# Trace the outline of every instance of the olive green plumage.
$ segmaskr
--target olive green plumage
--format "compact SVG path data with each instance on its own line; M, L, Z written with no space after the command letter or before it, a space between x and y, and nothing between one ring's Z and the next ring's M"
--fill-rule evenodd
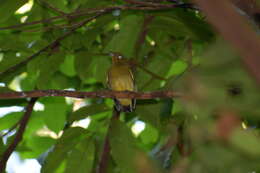
M112 60L112 64L108 71L107 75L108 85L111 90L116 91L135 91L134 80L133 74L131 70L131 68L126 58L123 58L121 55L117 54L113 54ZM131 99L123 98L121 99L115 99L116 108L118 111L127 112L132 112L135 106L135 100Z

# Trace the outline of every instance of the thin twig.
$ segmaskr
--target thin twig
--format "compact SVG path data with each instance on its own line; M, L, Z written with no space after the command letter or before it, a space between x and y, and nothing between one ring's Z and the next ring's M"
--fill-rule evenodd
M131 4L134 4L142 6L146 6L158 8L162 7L163 8L173 8L177 7L180 8L184 8L196 10L200 10L193 5L195 4L190 3L176 2L176 0L174 4L163 4L156 2L138 1L140 0L124 0L127 2Z
M158 7L159 4L158 3L150 2L141 1L135 0L125 0L125 2L132 4L140 5L145 6L153 6ZM159 5L164 5L162 4L161 4Z
M14 71L18 68L24 65L25 65L33 59L42 53L46 51L51 48L56 47L59 43L61 41L70 35L77 29L83 26L87 23L100 16L105 13L110 12L108 11L103 11L103 12L91 17L84 20L76 25L69 31L64 34L55 40L54 41L43 48L41 49L37 52L21 62L12 66L6 70L0 73L0 79L2 75L3 76L4 76L9 73Z
M176 8L186 8L179 5L173 4L158 4L158 6L132 6L122 5L107 7L93 8L89 8L81 10L78 10L67 14L66 16L70 18L74 18L87 15L101 13L105 11L120 10L132 10L145 11L145 10L149 11L164 10ZM40 20L31 22L27 22L20 24L9 26L4 27L0 27L0 30L15 29L20 29L21 27L30 26L43 23L49 23L64 18L64 15L59 15L61 16L56 16L45 19ZM189 8L191 7L186 7Z
M186 58L187 67L184 71L176 76L177 75L173 75L169 77L168 77L167 81L168 80L164 88L169 88L167 87L171 85L171 83L174 83L186 74L191 72L193 70L199 66L200 65L193 65L192 61L193 57L193 53L192 40L188 39L190 40L187 40L186 45L188 53L187 60Z
M26 108L26 110L23 117L22 118L20 122L20 125L15 137L13 141L8 147L5 151L1 156L0 165L0 172L5 172L5 170L6 164L10 156L17 146L22 139L23 138L23 134L25 130L30 117L33 110L34 105L36 102L37 98L32 98L29 102Z
M82 22L75 22L77 23L66 24L62 24L58 25L50 26L45 27L36 29L26 29L22 31L24 32L45 32L55 29L65 29L72 28L80 24Z
M114 106L113 115L109 123L109 125L105 139L105 140L102 153L100 161L98 165L97 170L96 172L99 173L106 173L107 171L107 167L109 159L109 155L111 150L109 139L110 134L112 126L111 127L112 121L119 119L120 113Z
M113 10L120 8L120 6L113 6L115 7L100 8L84 9L85 10L75 11L67 14L68 17L73 18L87 15L92 14L103 13L101 12ZM49 23L56 20L64 18L64 16L62 15L58 16L56 16L45 19L35 21L31 22L27 22L20 24L3 27L0 27L0 30L14 29L18 29L22 27L34 25L44 23Z
M46 7L59 14L65 17L67 17L67 14L65 13L61 10L57 8L46 2L42 0L38 0L39 4L41 4Z
M35 21L31 22L27 22L20 24L13 25L4 27L0 27L0 30L16 29L18 29L22 27L35 25L37 24L48 23L54 21L63 17L64 16L56 16L52 17L45 19Z
M182 97L183 95L180 93L172 91L163 91L145 92L147 93L141 92L120 91L106 91L86 92L75 91L61 90L33 90L35 91L14 92L12 92L0 93L0 99L12 99L25 98L46 97L50 97L59 96L63 97L84 98L128 98L145 99L166 98Z
M140 32L137 40L135 44L135 58L137 59L142 45L144 44L146 35L147 35L148 30L148 26L151 21L152 23L152 21L154 18L154 16L146 16L143 23L142 28Z
M166 81L167 79L160 76L152 72L144 67L140 66L142 65L137 65L137 67L141 69L150 75L155 79L162 80Z
M10 128L9 129L7 132L1 135L0 136L1 138L9 134L17 127L18 127L18 126L20 123L21 119L17 122Z

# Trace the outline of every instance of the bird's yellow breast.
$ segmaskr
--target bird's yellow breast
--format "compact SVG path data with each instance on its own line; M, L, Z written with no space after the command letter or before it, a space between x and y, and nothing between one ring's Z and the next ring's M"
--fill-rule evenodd
M126 65L112 65L108 72L108 84L111 89L117 91L134 91L134 81L132 73L130 68Z

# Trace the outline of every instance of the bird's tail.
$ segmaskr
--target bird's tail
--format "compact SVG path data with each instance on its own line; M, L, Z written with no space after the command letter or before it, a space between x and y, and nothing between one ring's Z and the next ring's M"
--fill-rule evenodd
M124 112L133 112L133 111L135 108L135 101L136 103L135 99L115 99L115 106L117 110L117 111Z

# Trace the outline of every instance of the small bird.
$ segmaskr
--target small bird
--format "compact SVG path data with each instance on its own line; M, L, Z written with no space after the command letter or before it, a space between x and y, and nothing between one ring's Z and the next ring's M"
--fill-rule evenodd
M112 64L107 73L107 82L110 89L114 91L135 91L134 78L130 65L128 60L118 53L112 53ZM135 107L135 99L122 98L119 99L115 99L115 106L117 110L117 111L124 112L132 112Z

